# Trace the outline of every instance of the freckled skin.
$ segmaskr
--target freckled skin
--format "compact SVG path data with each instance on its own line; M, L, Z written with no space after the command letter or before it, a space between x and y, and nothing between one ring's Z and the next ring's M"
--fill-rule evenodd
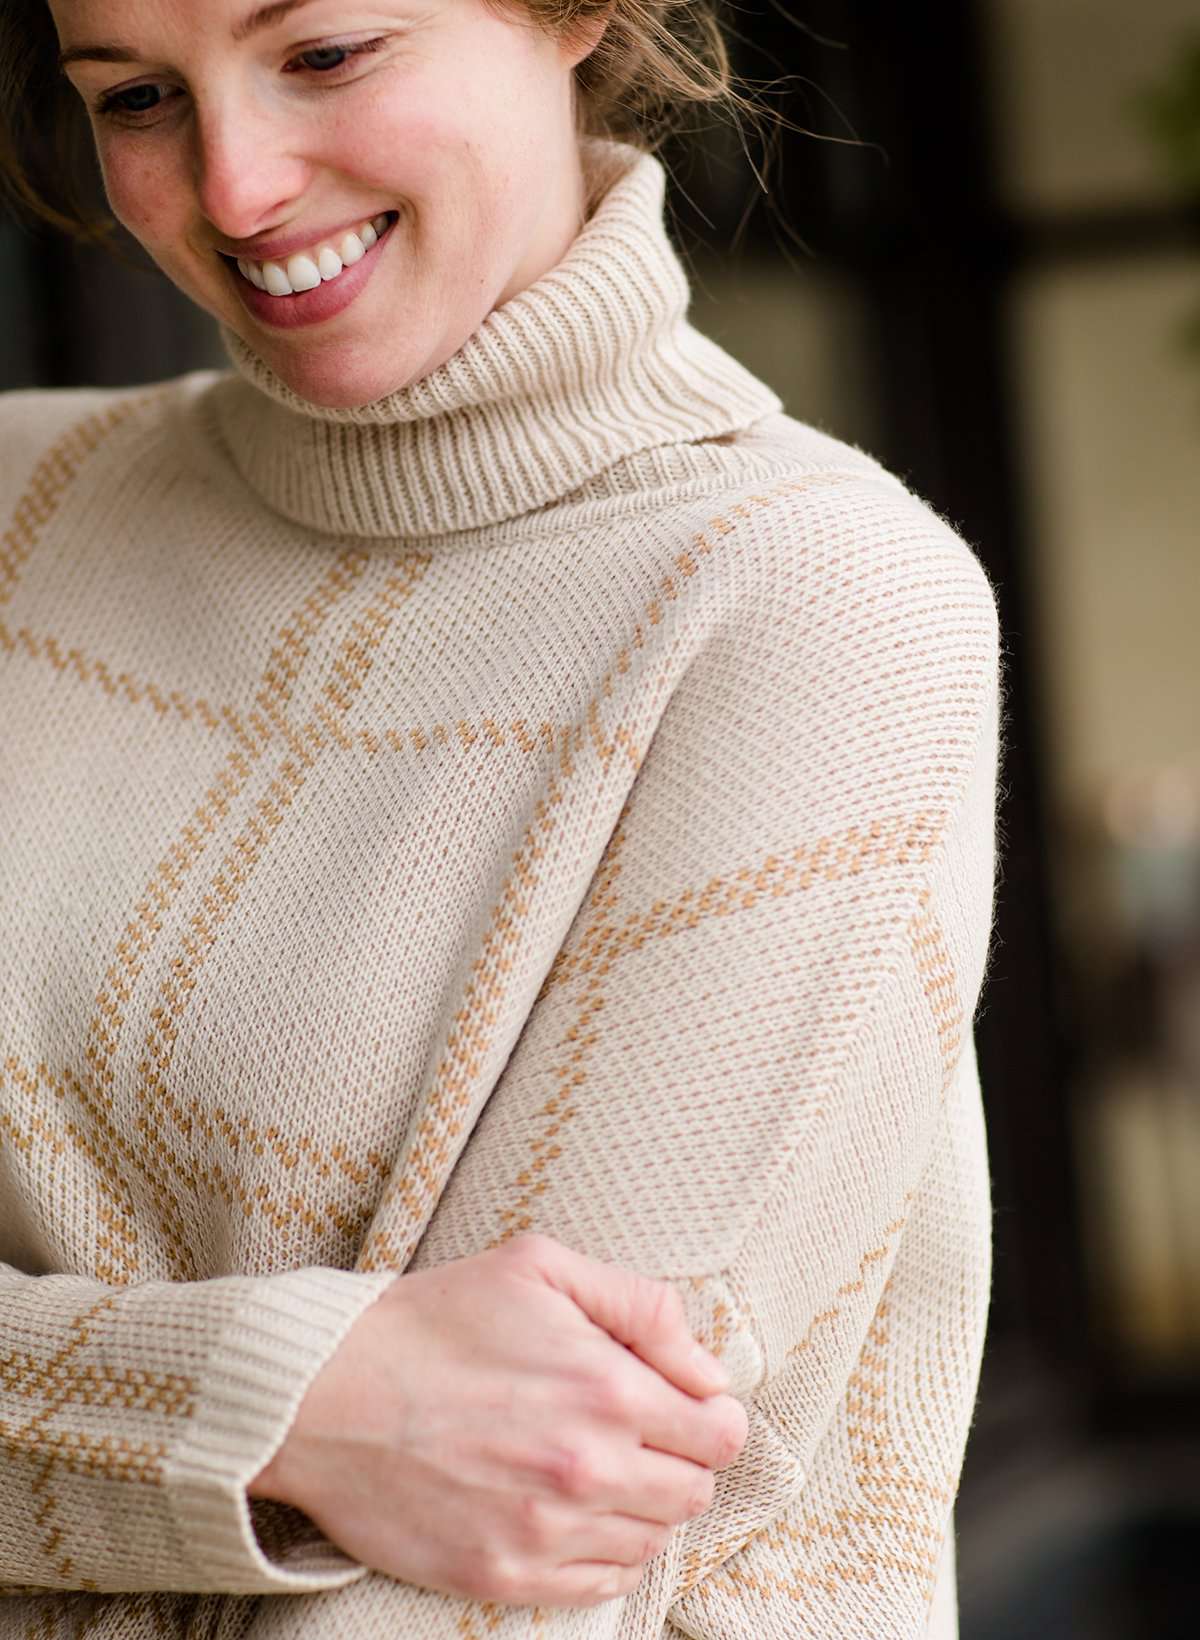
M47 0L63 47L114 40L136 49L136 62L75 62L66 71L87 105L111 211L184 294L235 331L295 391L313 403L341 407L365 404L428 373L457 350L492 310L556 265L580 229L584 196L575 125L573 69L600 36L570 45L472 0L312 0L272 27L235 43L231 28L254 9L254 0ZM283 332L259 323L243 305L216 250L219 244L273 234L316 239L327 229L389 211L399 211L392 244L365 289L343 312L319 324ZM294 63L299 53L380 38L386 43L331 76ZM107 120L93 106L104 93L149 85L161 88L150 114Z

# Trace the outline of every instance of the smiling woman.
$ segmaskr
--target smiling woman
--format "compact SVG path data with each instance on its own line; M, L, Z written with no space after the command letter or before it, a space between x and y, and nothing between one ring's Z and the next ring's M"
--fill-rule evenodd
M330 405L364 403L444 362L490 311L555 263L580 228L586 209L575 145L579 134L630 137L650 147L690 100L752 110L731 82L722 37L704 6L641 0L415 0L354 8L318 0L287 0L253 9L231 3L214 7L227 26L199 30L169 8L131 0L120 8L94 0L12 0L0 16L0 181L20 205L69 231L97 235L78 203L88 123L112 212L184 292L238 334L300 394ZM374 281L375 257L340 292L317 292L277 313L224 275L220 255L259 264L320 243L382 213L398 222L386 280ZM334 333L305 328L342 313L354 298L357 312ZM412 319L389 327L395 346L380 348L379 312Z
M869 454L784 414L777 396L688 323L689 286L664 224L665 174L651 144L687 100L736 104L712 16L683 0L313 0L250 10L239 0L7 0L0 18L0 164L16 197L63 226L75 221L46 154L81 114L114 215L220 330L232 364L137 388L0 394L0 1303L0 1640L176 1636L190 1640L648 1640L858 1636L950 1640L954 1629L953 1504L979 1368L988 1290L988 1178L971 1026L989 949L1001 703L995 600L970 546Z
M322 0L261 8L223 7L226 26L197 29L186 14L144 3L121 6L119 32L102 26L114 10L96 0L52 0L61 63L90 118L106 192L114 214L183 291L238 335L302 397L329 405L362 404L432 371L456 350L488 313L557 262L582 225L586 207L577 147L574 68L599 42L605 24L575 5L568 27L541 26L469 0L362 7L358 14ZM273 258L308 250L390 212L397 227L355 274L275 310L283 289ZM229 279L221 255L266 263L262 296L248 278Z

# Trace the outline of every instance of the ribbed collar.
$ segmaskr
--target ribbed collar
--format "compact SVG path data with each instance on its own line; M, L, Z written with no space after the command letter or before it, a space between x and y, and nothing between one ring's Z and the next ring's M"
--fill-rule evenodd
M664 168L655 157L614 142L589 141L583 151L592 213L558 265L490 314L454 356L424 378L362 407L330 410L297 396L234 332L221 328L235 370L218 378L210 398L225 443L241 474L270 507L302 525L341 535L422 538L494 525L544 507L635 452L731 433L780 408L778 397L687 322L688 282L664 227Z

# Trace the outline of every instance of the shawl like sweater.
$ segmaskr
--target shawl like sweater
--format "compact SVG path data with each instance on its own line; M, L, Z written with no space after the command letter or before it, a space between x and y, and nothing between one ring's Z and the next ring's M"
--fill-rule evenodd
M360 410L323 410L299 399L230 333L231 364L134 390L19 391L0 399L0 1637L427 1640L717 1640L954 1635L952 1507L976 1390L989 1286L989 1183L973 1031L992 923L1001 682L995 597L976 556L950 525L863 451L783 414L776 396L687 323L688 285L664 228L661 165L611 144L588 149L593 211L560 265L489 315L458 353L427 377ZM484 1250L528 1229L677 1286L693 1331L727 1363L750 1433L705 1514L678 1527L633 1594L589 1608L538 1609L456 1599L356 1565L296 1509L246 1498L245 1486L281 1444L306 1389L357 1318L396 1276Z

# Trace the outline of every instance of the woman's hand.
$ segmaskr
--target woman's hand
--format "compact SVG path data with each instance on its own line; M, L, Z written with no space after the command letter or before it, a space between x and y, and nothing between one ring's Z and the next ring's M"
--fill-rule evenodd
M526 1234L487 1252L401 1276L363 1313L309 1388L283 1446L249 1486L250 1495L280 1499L301 1509L349 1556L394 1578L455 1595L516 1605L590 1606L635 1589L647 1560L663 1549L675 1524L704 1512L713 1497L713 1470L731 1463L747 1439L746 1413L696 1361L680 1298L671 1286L581 1254L544 1235Z

